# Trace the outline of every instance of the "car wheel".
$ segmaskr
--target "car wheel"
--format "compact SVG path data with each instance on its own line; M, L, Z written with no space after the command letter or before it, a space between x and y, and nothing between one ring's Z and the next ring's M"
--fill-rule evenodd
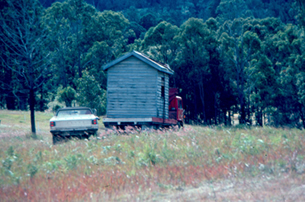
M90 135L91 134L83 134L80 139L89 139Z
M62 137L60 135L54 134L53 135L53 143L54 145L60 142L61 140L62 142Z

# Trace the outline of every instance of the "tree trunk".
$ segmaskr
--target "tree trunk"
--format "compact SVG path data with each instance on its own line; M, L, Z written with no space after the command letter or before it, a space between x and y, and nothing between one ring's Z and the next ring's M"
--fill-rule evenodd
M81 61L81 57L80 50L78 50L78 68L79 78L82 78L82 72Z
M200 82L199 83L199 89L200 93L199 91L201 101L202 103L203 111L202 109L204 122L206 124L207 122L205 108L204 92L204 89L202 81Z
M240 109L241 113L241 116L239 122L241 124L245 124L246 115L245 112L245 107L244 103L241 103L241 111Z
M219 110L218 108L219 104L218 105L219 101L219 93L217 92L215 93L214 94L214 111L215 121L215 125L216 125L218 124L217 120L218 116L219 112L218 114ZM219 123L222 121L220 119L222 118L219 118Z
M72 107L72 101L70 100L65 100L66 107Z
M303 125L303 128L305 128L305 118L304 113L305 115L304 110L302 106L301 117Z
M217 105L216 101L217 103L216 99L217 99L215 95L214 97L214 124L217 125L218 124L217 121L217 115L218 117L217 108L218 110Z
M250 124L251 125L252 125L252 121L250 109L250 92L248 95L247 110L247 120Z
M63 54L64 56L63 52L61 58L60 62L61 66L59 73L60 71L60 75L61 81L60 81L63 86L63 88L66 88L68 85L67 77L66 72L66 66L63 61L64 61L64 59Z
M19 93L18 96L18 109L24 111L28 110L27 109L28 102L27 97L28 95L25 93Z
M229 114L228 119L228 125L231 126L231 122L232 124L231 119L231 112L232 111L228 110L228 116Z
M305 111L303 106L301 104L299 108L300 110L300 116L302 121L303 127L304 129L305 127L305 115L304 111Z
M14 95L10 92L9 94L8 92L8 96L5 98L6 104L6 108L9 110L15 110L15 104L16 106L15 99Z
M195 120L197 124L197 122L199 120L197 120L198 118L198 113L197 98L197 93L195 89L194 92L194 101L193 99L194 107L193 120Z
M256 119L257 123L256 126L258 123L259 126L263 126L262 121L262 110L258 107L256 115Z
M35 104L35 94L34 89L30 89L30 112L31 124L31 128L32 136L33 138L37 138L36 132L35 121L35 108L34 110Z
M224 118L224 122L225 126L229 125L227 123L227 119L226 110L224 108L223 113L224 116L222 117Z

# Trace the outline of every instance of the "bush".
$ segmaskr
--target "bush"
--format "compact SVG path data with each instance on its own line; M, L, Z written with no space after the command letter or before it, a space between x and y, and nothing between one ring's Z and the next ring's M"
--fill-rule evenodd
M90 75L89 75L87 71L83 71L83 76L80 80L79 78L78 87L77 102L80 106L84 106L96 109L97 110L97 114L98 116L103 115L106 113L106 91L102 89L96 80L94 76Z

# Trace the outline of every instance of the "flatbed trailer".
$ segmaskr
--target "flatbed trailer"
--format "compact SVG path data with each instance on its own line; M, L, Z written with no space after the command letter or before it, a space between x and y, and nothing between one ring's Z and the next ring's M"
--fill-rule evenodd
M167 127L174 126L178 125L178 121L173 119L164 119L156 117L153 117L149 118L105 118L104 117L103 122L106 128L112 129L114 126L117 130L118 128L123 129L125 129L126 126L138 127L143 128L150 128L157 129L163 127Z

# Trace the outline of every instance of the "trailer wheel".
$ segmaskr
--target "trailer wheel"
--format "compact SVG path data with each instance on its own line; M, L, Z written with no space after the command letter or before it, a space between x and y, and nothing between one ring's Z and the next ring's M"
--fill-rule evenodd
M113 124L105 124L105 130L106 132L111 131L109 132L113 131L116 131L117 130L117 126Z
M183 128L183 122L181 121L178 122L178 126L179 130L181 128Z
M155 127L157 126L148 124L146 125L142 125L142 131L147 132L152 132L157 128Z

